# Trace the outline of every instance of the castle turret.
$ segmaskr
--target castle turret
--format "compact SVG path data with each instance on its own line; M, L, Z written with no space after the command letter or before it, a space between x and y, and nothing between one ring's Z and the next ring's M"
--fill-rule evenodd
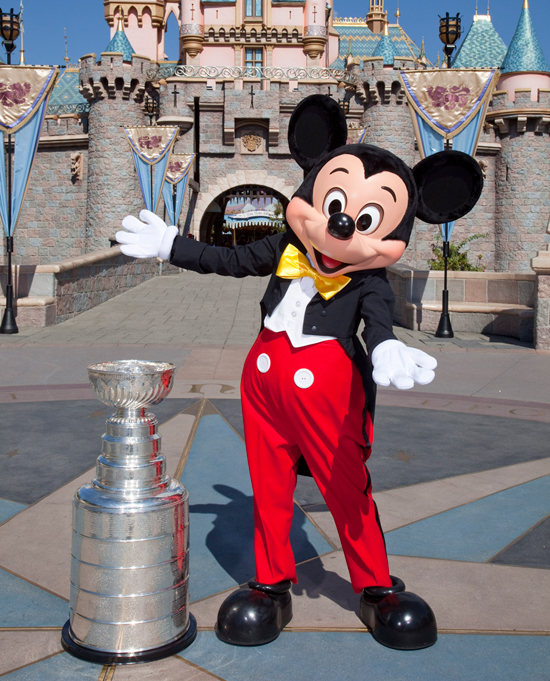
M105 18L111 28L111 38L117 33L119 17L123 17L125 31L129 41L137 53L148 57L153 61L164 61L164 53L165 5L165 0L104 0L104 6Z
M146 73L152 63L148 58L126 53L134 51L119 35L117 40L124 51L102 53L98 61L94 53L82 57L80 69L80 91L90 104L89 121L88 184L86 233L89 248L94 249L109 247L109 240L120 227L121 219L129 213L136 214L144 205L130 150L122 126L146 125L147 121L141 107L145 90Z
M327 41L327 33L325 13L325 3L317 0L306 0L305 5L305 22L303 38L303 49L308 59L308 66L320 65L320 57L323 55Z
M204 17L201 5L200 0L182 0L180 35L180 50L184 64L195 65L199 65L199 55L203 51L204 35Z
M384 10L384 0L369 0L369 11L366 17L366 24L372 33L379 34L383 33L385 24L387 23L386 18L386 14Z
M487 121L493 124L501 149L496 161L495 213L495 269L502 271L530 271L530 259L535 257L546 240L545 230L550 214L548 199L550 195L550 142L548 133L550 121L550 69L540 48L529 12L528 0L524 0L523 7L515 34L502 65L502 75L487 114Z

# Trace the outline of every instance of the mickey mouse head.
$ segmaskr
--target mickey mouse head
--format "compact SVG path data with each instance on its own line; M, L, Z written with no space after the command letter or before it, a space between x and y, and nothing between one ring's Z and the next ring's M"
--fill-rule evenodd
M398 261L408 244L415 217L432 224L453 221L467 214L479 199L483 186L483 178L478 164L473 158L461 152L445 151L425 158L412 169L391 152L369 145L346 145L347 127L344 114L335 101L323 95L311 95L297 106L290 120L288 138L291 154L308 175L288 205L286 213L288 223L306 248L318 270L329 277L355 271L385 267Z

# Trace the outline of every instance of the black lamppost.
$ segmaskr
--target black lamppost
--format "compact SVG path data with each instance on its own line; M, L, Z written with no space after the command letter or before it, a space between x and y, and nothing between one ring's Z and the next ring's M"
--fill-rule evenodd
M7 268L6 305L0 329L0 333L5 334L13 334L18 333L18 329L15 319L15 315L13 309L13 287L12 268L13 236L6 236ZM0 34L3 39L3 44L7 53L7 63L11 66L11 54L15 48L15 41L19 35L20 31L20 18L19 14L15 15L12 8L9 13L3 13L0 8ZM7 170L8 218L7 233L10 234L11 230L11 206L12 202L11 189L12 184L11 141L11 135L7 134L7 149L8 153Z
M451 323L448 304L449 298L448 285L447 281L448 263L448 258L450 254L448 228L448 223L446 223L443 244L444 272L444 288L442 294L442 312L435 336L439 338L453 338L454 334ZM439 36L444 45L444 49L447 60L447 67L451 69L451 55L461 34L460 14L455 17L450 17L448 11L444 18L439 17L440 21ZM449 149L450 145L448 139L445 140L445 148Z

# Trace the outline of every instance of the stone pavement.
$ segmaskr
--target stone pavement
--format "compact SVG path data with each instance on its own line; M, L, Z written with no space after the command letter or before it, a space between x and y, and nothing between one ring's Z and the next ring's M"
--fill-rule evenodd
M212 631L218 607L228 593L253 575L251 490L246 465L238 389L241 366L261 324L258 303L267 281L249 278L240 280L186 273L152 280L55 328L22 330L17 336L0 336L0 400L3 412L0 443L0 675L11 681L140 680L310 681L357 680L549 680L550 626L547 603L550 592L550 406L548 396L550 357L511 339L464 334L443 343L428 334L396 328L398 338L435 355L439 363L434 383L411 391L379 390L374 449L369 465L388 548L391 570L433 606L441 634L434 648L408 653L389 650L375 643L357 618L358 598L353 594L334 524L313 481L299 478L292 536L300 583L293 587L294 619L275 643L259 648L236 648L219 643ZM172 361L179 366L171 396L156 408L168 470L190 490L191 539L190 609L199 623L199 638L187 649L165 661L130 667L103 667L78 661L62 651L58 638L68 612L72 494L82 484L91 480L107 410L96 400L87 384L86 366L94 362L134 357Z

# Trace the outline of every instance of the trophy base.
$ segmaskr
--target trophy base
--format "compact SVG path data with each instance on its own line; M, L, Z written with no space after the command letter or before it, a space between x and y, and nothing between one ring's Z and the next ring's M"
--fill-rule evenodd
M62 631L61 642L65 651L78 658L91 662L104 665L112 665L133 664L150 662L174 655L187 647L195 640L197 633L197 624L194 616L189 614L189 626L186 632L176 640L156 648L134 653L118 653L93 649L76 643L70 635L70 620L66 622Z

